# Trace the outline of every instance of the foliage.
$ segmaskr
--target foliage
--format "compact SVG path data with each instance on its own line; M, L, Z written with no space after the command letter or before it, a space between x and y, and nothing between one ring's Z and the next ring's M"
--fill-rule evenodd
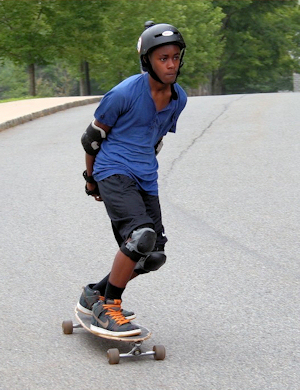
M3 65L0 69L0 97L8 97L27 93L28 84L25 80L25 73L27 66L35 64L37 94L44 96L55 96L78 94L80 85L89 78L87 64L92 82L93 93L103 92L130 75L140 72L136 43L144 28L145 20L153 20L157 23L169 23L175 25L183 34L187 47L179 83L187 90L198 87L212 79L212 93L230 93L265 92L291 88L291 74L299 69L300 45L300 10L297 0L157 0L13 0L0 0L0 61Z
M7 60L5 63L0 66L0 95L1 99L15 98L22 97L27 97L28 91L27 76L23 66L18 65L14 65L11 61Z
M49 65L37 68L36 79L37 95L45 97L58 96L75 96L79 94L79 90L77 81L75 80L73 76L68 70L68 67L65 63L61 62L58 64Z
M51 45L51 27L47 22L46 14L48 9L52 5L51 0L37 1L39 0L17 0L13 1L5 0L0 0L0 58L7 58L17 64L44 64L48 62L53 54L53 48Z
M53 37L56 49L56 59L62 59L69 67L74 76L80 78L80 65L82 61L87 61L92 62L99 47L101 48L102 44L103 28L103 14L102 10L105 8L102 1L92 0L75 0L70 1L60 0L53 1L53 13L49 15L48 22L52 27L55 33Z
M291 78L293 71L299 69L299 60L292 57L291 53L297 54L297 45L295 38L299 32L299 7L296 1L292 0L279 1L271 0L260 1L256 0L242 0L238 1L216 1L226 15L223 21L223 39L227 43L222 58L220 67L215 74L220 87L219 93L234 93L271 92L283 89L291 89Z

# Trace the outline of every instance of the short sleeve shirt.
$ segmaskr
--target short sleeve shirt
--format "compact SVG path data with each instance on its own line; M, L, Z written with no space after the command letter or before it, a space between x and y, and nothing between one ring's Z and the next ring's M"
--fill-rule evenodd
M175 133L177 120L187 101L186 93L178 84L174 84L174 89L177 99L171 99L170 103L162 111L157 111L151 93L149 81L148 73L129 77L111 90L104 96L95 112L95 118L100 122L112 128L103 142L95 160L93 173L95 180L100 181L114 174L124 174L134 179L138 187L151 195L158 195L158 164L155 153L155 146L159 140L169 132Z

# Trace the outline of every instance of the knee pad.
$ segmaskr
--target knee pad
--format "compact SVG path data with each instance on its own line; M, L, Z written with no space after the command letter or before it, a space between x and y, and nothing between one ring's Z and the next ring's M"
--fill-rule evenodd
M163 251L156 251L151 253L145 257L142 257L137 264L134 270L137 274L142 274L147 273L151 271L155 271L165 264L166 260L166 256Z
M140 258L146 255L153 250L155 245L157 236L155 232L152 228L147 227L143 227L133 231L131 235L131 240L126 243L122 244L121 249L122 252L129 257L134 261L138 262Z

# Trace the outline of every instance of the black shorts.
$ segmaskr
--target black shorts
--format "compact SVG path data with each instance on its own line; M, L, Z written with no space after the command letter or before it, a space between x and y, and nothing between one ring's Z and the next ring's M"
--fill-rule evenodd
M162 223L161 210L158 196L149 195L145 192L138 189L135 181L126 175L117 174L109 177L99 182L98 183L100 193L105 205L108 215L111 220L114 233L119 246L128 239L131 233L139 227L144 226L152 227L157 234L157 239L156 246L162 250L167 240Z

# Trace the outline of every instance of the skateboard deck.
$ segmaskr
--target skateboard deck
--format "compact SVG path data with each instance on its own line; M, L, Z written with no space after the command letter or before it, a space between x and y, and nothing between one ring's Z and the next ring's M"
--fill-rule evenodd
M149 356L153 355L155 360L164 360L165 356L165 349L163 345L159 345L153 346L153 351L142 352L141 347L143 342L151 337L151 331L145 327L137 324L141 330L141 332L139 335L129 336L115 336L100 334L90 329L91 316L81 313L75 306L75 316L79 324L74 323L70 320L62 322L63 334L72 334L74 329L78 328L82 328L96 336L107 339L111 340L124 342L129 343L133 345L131 350L127 353L120 354L118 348L108 349L107 354L108 360L110 364L118 364L120 359L120 358L131 357L145 356Z

